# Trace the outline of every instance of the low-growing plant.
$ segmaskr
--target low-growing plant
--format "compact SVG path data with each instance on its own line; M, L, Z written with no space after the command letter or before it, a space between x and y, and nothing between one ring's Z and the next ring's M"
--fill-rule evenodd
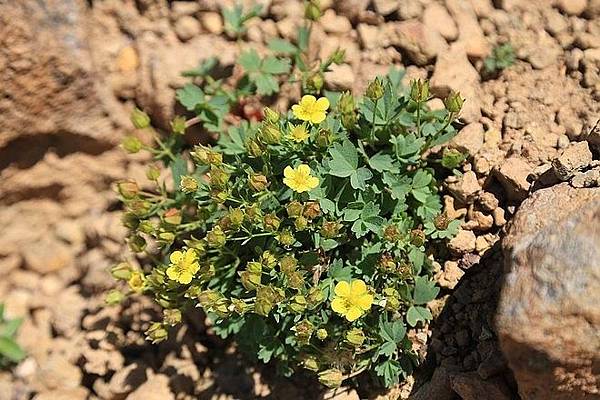
M112 268L114 277L127 281L130 293L148 293L164 308L164 320L154 322L146 334L155 343L167 338L168 327L179 323L186 309L201 307L212 322L214 331L222 337L234 336L240 348L265 362L273 361L286 376L302 367L315 372L322 383L333 388L347 378L368 370L388 387L410 374L418 359L406 331L421 327L433 317L426 305L440 292L431 278L437 243L455 235L460 221L451 221L443 214L436 175L445 168L454 169L462 160L459 155L431 152L457 133L452 124L464 101L457 92L445 98L445 110L429 110L425 102L430 98L428 81L414 81L408 89L401 84L403 73L396 69L370 82L364 96L322 91L323 84L313 85L332 63L344 57L338 50L327 61L314 63L304 62L303 32L296 45L280 40L271 47L282 56L261 58L251 49L241 54L240 61L246 74L234 88L202 78L203 72L191 75L202 87L191 83L176 93L179 100L194 116L174 119L171 134L165 139L151 127L148 115L137 109L132 118L135 126L153 135L155 146L144 145L140 140L129 136L122 145L129 153L145 149L171 170L172 188L159 179L160 171L153 163L146 174L155 185L152 191L142 190L135 181L119 182L118 189L125 208L124 223L129 229L129 247L141 256L142 270L124 262ZM266 107L259 121L243 119L233 124L224 122L244 96L277 93L280 79L287 77L301 85L307 94L283 114ZM197 145L188 151L182 134L194 123L221 134L212 146ZM108 302L119 302L125 294L115 291L109 293Z
M22 360L26 355L24 351L17 343L15 339L16 334L22 322L22 319L6 319L4 313L4 305L0 303L0 368L4 368L13 363L16 363Z
M484 59L483 68L484 76L493 76L497 74L503 70L514 64L516 56L513 48L510 43L504 43L493 48L492 52L489 56Z

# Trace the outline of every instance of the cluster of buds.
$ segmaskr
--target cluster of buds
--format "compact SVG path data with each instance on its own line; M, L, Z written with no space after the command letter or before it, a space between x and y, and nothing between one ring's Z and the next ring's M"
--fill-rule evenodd
M227 317L230 313L229 303L225 297L220 293L214 290L204 290L198 294L198 300L200 305L206 310L214 312L221 317Z
M203 165L220 166L223 161L223 155L220 153L211 149L210 147L201 145L196 145L191 153L190 153L194 160Z
M271 311L276 304L282 301L285 297L283 290L279 288L272 286L269 285L257 287L256 292L256 298L254 306L254 312L257 314L265 317L268 316Z
M261 285L262 269L262 264L258 262L253 262L248 263L245 270L238 272L242 284L246 289L251 291L256 289Z

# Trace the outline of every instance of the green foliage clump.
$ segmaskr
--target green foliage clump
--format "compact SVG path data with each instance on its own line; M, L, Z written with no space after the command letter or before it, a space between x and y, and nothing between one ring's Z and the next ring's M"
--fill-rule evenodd
M0 303L0 368L6 367L12 363L16 363L25 358L26 354L23 349L19 346L15 340L15 336L22 322L22 319L14 319L10 320L4 317L4 305Z
M514 64L516 56L513 48L510 43L506 43L501 45L497 46L492 50L492 54L484 59L483 70L485 76L492 76L498 73Z
M179 323L185 310L199 306L206 312L216 333L223 337L234 336L240 348L266 362L273 361L286 376L303 367L316 373L323 385L338 387L344 379L368 370L387 387L410 374L418 359L407 332L421 327L433 317L426 305L440 292L431 278L437 243L455 235L460 221L449 221L443 213L436 175L463 161L455 153L437 157L431 149L449 140L457 132L452 125L463 103L459 94L453 92L445 101L445 110L430 111L425 103L430 98L428 82L414 81L409 89L402 86L403 73L395 69L371 82L363 96L323 91L323 74L332 63L343 60L343 52L337 51L323 62L309 63L305 60L310 28L301 29L296 45L279 39L269 46L277 54L261 58L253 49L241 53L239 61L246 74L232 87L206 76L212 65L205 64L187 74L196 80L176 93L181 104L194 115L190 120L179 116L172 123L172 134L163 139L136 110L136 126L153 135L156 146L148 146L130 136L122 146L132 153L144 148L171 170L172 190L161 179L158 167L150 165L147 175L155 184L154 190L144 191L134 181L119 182L118 189L125 208L123 222L129 229L129 246L146 265L141 270L123 262L112 269L114 277L128 282L130 293L147 293L164 307L164 320L154 322L146 334L154 343L166 339L169 326ZM306 94L283 114L266 107L259 119L238 115L238 123L226 122L243 101L278 92L281 78L300 84ZM182 133L194 123L221 135L211 146L198 145L188 151ZM106 299L112 304L121 301L124 294L112 291ZM309 17L319 17L313 8Z

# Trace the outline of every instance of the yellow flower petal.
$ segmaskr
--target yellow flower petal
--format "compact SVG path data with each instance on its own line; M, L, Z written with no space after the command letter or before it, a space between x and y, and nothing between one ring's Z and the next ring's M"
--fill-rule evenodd
M301 105L299 106L306 108L313 107L316 102L317 101L315 97L311 95L304 95L301 100L299 104Z
M354 304L360 308L364 311L365 311L369 310L373 302L373 295L369 294L363 294L355 299Z
M325 112L321 112L317 111L319 112L312 112L310 121L316 124L320 123L326 119L326 114Z
M366 293L367 292L367 288L365 282L359 279L351 281L351 291L353 296L359 296Z
M337 298L334 298L331 304L332 310L337 313L344 315L347 311L348 309L348 305L346 301L339 297L335 297Z
M198 262L194 262L190 264L188 270L190 273L195 274L199 271L200 267L199 263Z
M337 296L344 297L349 297L351 292L351 287L349 283L345 281L340 281L342 282L337 283L335 287L334 291Z
M293 168L289 166L286 166L284 170L284 177L291 179L293 178L295 172Z
M319 179L316 177L309 176L307 179L306 185L309 191L315 188L319 185Z
M180 251L175 251L170 255L170 259L171 263L178 263L181 259L183 255L184 254Z
M345 315L346 319L351 322L356 320L357 319L362 316L363 312L359 307L355 306L351 306L348 310Z
M185 254L185 263L193 263L196 259L196 253L194 249L188 249Z
M309 166L305 164L302 164L297 167L297 169L298 173L306 177L310 176L311 170Z
M329 107L330 105L329 100L325 97L320 97L316 102L316 109L320 110L321 111L326 111Z
M179 277L178 282L182 284L189 284L191 281L194 275L188 272L182 272Z
M175 266L170 266L166 271L166 273L169 279L177 281L179 277L180 273L179 269Z

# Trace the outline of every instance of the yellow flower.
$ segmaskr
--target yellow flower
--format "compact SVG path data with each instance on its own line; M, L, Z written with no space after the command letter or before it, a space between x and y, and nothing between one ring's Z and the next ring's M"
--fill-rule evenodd
M290 131L288 137L293 141L297 143L303 142L304 141L309 138L309 134L307 128L305 124L297 125L290 124Z
M175 251L170 256L170 265L166 272L169 279L176 281L182 284L189 284L194 276L200 268L197 259L197 255L194 249L188 249L185 253L181 251Z
M319 179L316 177L310 175L311 171L310 167L305 164L301 164L295 169L289 166L284 169L284 177L283 181L285 185L286 185L295 191L300 193L311 190L315 188L319 185Z
M129 286L133 291L137 293L141 293L143 291L144 287L144 276L141 272L137 271L132 271L130 277L128 281Z
M365 312L369 310L373 301L373 295L369 294L365 282L359 279L356 279L349 283L345 281L339 282L336 286L334 291L336 295L331 304L333 311L344 316L347 320L352 322L362 316Z
M325 120L326 116L326 111L329 107L329 103L328 98L322 97L317 100L313 95L304 95L298 105L292 105L292 110L295 117L301 120L310 122L317 124Z

